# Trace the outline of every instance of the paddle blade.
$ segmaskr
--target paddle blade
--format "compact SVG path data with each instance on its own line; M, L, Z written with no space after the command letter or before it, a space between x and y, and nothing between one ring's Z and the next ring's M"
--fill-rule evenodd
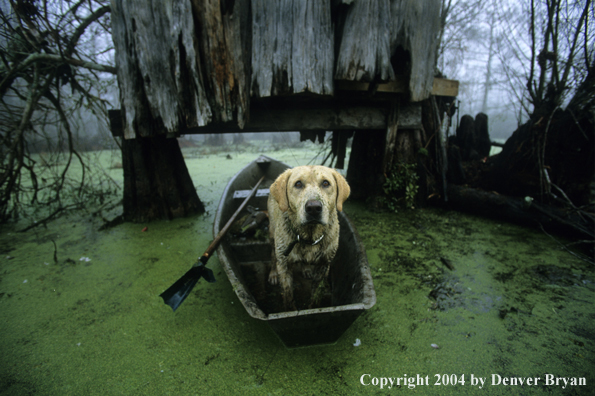
M201 267L203 271L201 275L204 279L210 283L212 283L216 282L213 272L210 268L206 267Z
M170 287L159 295L163 298L165 304L169 305L175 313L176 310L186 298L201 277L203 277L209 282L215 282L215 279L212 270L201 265L194 266Z

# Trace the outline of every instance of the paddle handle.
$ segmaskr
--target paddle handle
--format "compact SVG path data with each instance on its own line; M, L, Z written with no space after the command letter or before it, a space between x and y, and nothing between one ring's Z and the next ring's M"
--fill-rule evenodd
M245 199L240 206L217 235L200 258L199 260L203 265L206 264L209 259L233 223L252 197L253 197L257 190L259 186L265 178L265 176L262 176Z

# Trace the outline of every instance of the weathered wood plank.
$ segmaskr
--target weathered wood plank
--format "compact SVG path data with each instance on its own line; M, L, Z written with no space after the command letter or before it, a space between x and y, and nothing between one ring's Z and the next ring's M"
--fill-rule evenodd
M307 0L293 0L293 16L294 20L292 42L293 93L310 92L325 95L333 95L334 39L334 33L332 28L330 0Z
M439 96L447 96L454 97L458 96L459 88L459 81L440 78L434 78L433 81L431 94Z
M186 0L171 3L112 0L114 26L113 30L124 120L124 137L129 138L164 133L172 137L189 128L204 126L209 123L237 122L240 130L247 123L250 109L250 95L260 97L307 92L323 95L333 95L334 39L333 24L341 19L340 58L337 63L337 76L342 74L356 80L374 80L376 92L402 92L408 89L414 102L427 94L427 77L433 73L431 29L423 29L426 15L431 16L429 26L434 27L432 14L440 0L359 0L342 7L335 21L331 21L331 0L255 0L248 2L213 0ZM408 84L395 76L389 59L399 45L412 52L412 74ZM433 94L456 95L456 83L432 79ZM369 89L367 84L354 89ZM392 80L384 84L376 84L382 80ZM423 61L416 67L417 58Z
M386 129L386 109L375 107L355 106L345 107L323 107L311 109L289 108L269 110L258 110L252 109L249 123L245 125L243 132L270 132L279 131L334 130L379 129ZM210 124L204 127L194 128L183 131L184 134L209 133L241 132L235 125L229 124Z
M412 101L416 102L428 98L432 89L432 85L435 72L436 54L440 24L440 0L357 0L350 3L346 10L345 21L339 38L341 42L337 59L335 78L339 80L345 80L369 82L376 81L395 81L395 75L391 58L395 57L399 46L410 54L410 67L405 68L410 72L408 88ZM392 59L395 64L407 62L407 59Z
M390 45L391 17L389 0L359 0L353 2L347 9L342 33L335 74L335 79L342 80L365 81L369 82L378 79L382 81L393 80L395 76L390 60L391 56Z
M412 101L416 102L428 98L433 88L436 60L436 54L439 41L441 0L391 0L391 19L393 23L391 31L391 54L395 53L396 49L400 46L410 53L411 61L411 71L409 83L409 89Z
M212 108L214 121L226 122L236 120L240 128L246 123L249 111L249 84L251 47L249 37L251 30L250 6L248 2L238 1L233 3L233 9L226 9L224 13L219 0L192 0L194 13L197 23L197 31L199 38L200 58L202 62L208 98Z
M266 97L289 93L309 92L322 95L333 95L334 40L331 19L330 0L252 0L252 71L251 94L256 97Z
M433 81L431 95L440 96L447 96L454 97L458 96L459 85L459 81L440 78L434 78ZM407 78L403 76L396 76L395 80L390 82L377 84L375 91L377 92L394 93L407 93L409 88ZM337 80L335 83L335 91L370 91L370 83L364 82L341 80Z
M278 41L280 46L286 43L278 35L275 22L277 18L275 13L271 11L272 2L264 0L251 0L253 29L252 30L252 57L251 61L252 65L251 92L251 96L270 96L273 85L273 57ZM267 12L267 5L270 10ZM276 59L276 64L280 61Z
M112 0L112 25L121 102L124 113L124 136L129 139L138 136L151 136L163 133L174 136L181 127L206 125L212 118L211 108L207 100L201 78L199 56L195 51L197 45L190 1L163 2L156 0Z
M247 198L250 194L252 190L235 190L233 196L234 199L243 199ZM254 197L266 197L270 194L270 190L271 189L268 188L264 189L257 189L256 193L255 193Z

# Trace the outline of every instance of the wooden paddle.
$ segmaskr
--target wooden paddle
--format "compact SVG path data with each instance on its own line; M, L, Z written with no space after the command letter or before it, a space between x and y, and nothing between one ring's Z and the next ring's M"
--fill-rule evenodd
M236 211L208 247L204 253L191 268L177 281L160 295L166 304L172 308L174 312L181 304L189 294L197 282L202 277L210 283L215 282L215 278L211 269L207 268L205 265L233 223L255 193L265 177L264 175L257 183Z

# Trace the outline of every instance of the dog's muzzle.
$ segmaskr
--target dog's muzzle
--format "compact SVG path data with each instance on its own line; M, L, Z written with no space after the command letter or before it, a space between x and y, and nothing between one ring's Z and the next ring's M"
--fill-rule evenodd
M322 224L321 218L322 216L323 206L321 202L317 200L312 199L307 201L305 205L306 221L307 224L317 223Z

